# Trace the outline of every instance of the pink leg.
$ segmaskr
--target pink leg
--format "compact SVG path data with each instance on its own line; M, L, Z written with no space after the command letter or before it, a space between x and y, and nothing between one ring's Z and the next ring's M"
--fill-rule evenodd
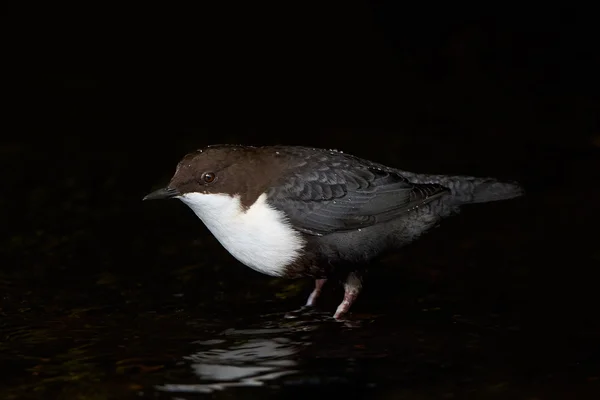
M306 306L314 306L316 302L316 301L320 294L323 286L326 283L327 279L316 279L315 282L315 287L311 294L310 295L307 301Z
M347 278L344 284L344 288L345 292L343 301L338 307L334 315L334 319L339 319L348 312L351 306L358 296L362 287L362 283L359 277L354 273L350 273Z

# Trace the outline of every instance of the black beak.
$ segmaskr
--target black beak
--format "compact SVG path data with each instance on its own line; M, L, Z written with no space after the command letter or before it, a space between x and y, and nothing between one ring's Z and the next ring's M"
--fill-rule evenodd
M143 201L148 200L167 199L175 197L181 194L180 193L177 189L176 189L168 187L160 189L159 189L147 195L143 198Z

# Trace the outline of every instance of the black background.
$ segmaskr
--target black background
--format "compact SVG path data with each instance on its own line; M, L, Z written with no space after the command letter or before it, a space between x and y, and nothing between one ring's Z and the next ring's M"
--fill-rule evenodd
M523 182L528 196L513 202L476 206L409 250L403 259L408 272L370 283L371 288L356 306L358 312L391 311L411 302L412 294L393 298L397 279L415 283L417 295L440 292L440 304L460 304L467 309L494 310L519 324L524 332L508 365L525 363L530 374L568 376L565 365L597 366L592 360L598 335L596 312L599 254L597 240L600 169L600 131L598 127L598 27L591 8L546 6L535 9L445 5L410 5L387 1L289 5L227 4L187 7L162 4L12 5L7 15L7 47L4 54L5 114L1 150L2 281L5 329L33 326L71 309L106 302L126 316L155 308L169 310L161 301L175 290L186 292L186 306L214 301L219 308L251 315L260 304L238 299L240 291L271 300L270 288L247 287L247 279L265 279L235 264L186 208L176 203L144 204L140 200L147 192L167 182L178 160L189 151L213 143L290 144L335 148L408 171L490 176ZM38 354L20 341L7 341L5 353L19 366L8 384L17 390L40 383L29 375L21 354ZM168 259L178 266L201 263L185 281L163 266ZM119 283L107 293L91 288L107 274ZM597 383L597 373L575 371L575 382L586 385ZM137 296L141 308L133 310L124 305ZM303 293L280 307L300 305ZM228 264L223 270L205 266ZM25 317L22 309L38 310ZM505 342L509 354L514 342Z

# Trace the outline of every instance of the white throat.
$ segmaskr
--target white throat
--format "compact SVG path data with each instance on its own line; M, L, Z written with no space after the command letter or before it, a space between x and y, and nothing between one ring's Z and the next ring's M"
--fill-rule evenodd
M284 274L284 269L299 257L304 244L301 235L290 226L283 213L270 206L266 201L266 194L261 195L253 205L245 211L241 205L239 196L231 196L224 194L206 194L194 192L179 196L179 199L192 209L226 250L242 263L255 270L271 276L280 276Z

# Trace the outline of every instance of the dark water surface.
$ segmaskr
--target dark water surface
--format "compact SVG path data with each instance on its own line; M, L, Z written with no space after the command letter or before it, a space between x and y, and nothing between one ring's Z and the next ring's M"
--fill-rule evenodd
M142 203L141 196L168 180L180 155L208 142L241 141L240 137L207 136L200 131L184 140L142 143L142 153L116 139L91 146L74 137L58 144L49 140L33 146L23 140L6 144L1 148L4 192L0 201L3 215L2 264L0 271L0 394L7 399L220 398L306 398L320 393L345 398L408 399L470 398L500 399L595 398L600 382L597 360L600 337L598 318L598 273L600 261L596 220L600 194L600 156L593 140L580 147L553 147L552 143L505 157L501 148L487 157L473 157L483 144L459 145L439 138L437 143L397 137L395 147L379 149L331 135L330 141L349 145L343 149L396 166L419 171L496 175L525 182L529 193L524 199L473 206L403 251L374 265L363 293L346 322L336 322L330 318L343 293L329 285L317 310L299 310L311 289L311 281L283 281L263 276L235 262L184 205L177 201ZM427 160L408 149L427 148ZM313 139L312 144L330 143Z

